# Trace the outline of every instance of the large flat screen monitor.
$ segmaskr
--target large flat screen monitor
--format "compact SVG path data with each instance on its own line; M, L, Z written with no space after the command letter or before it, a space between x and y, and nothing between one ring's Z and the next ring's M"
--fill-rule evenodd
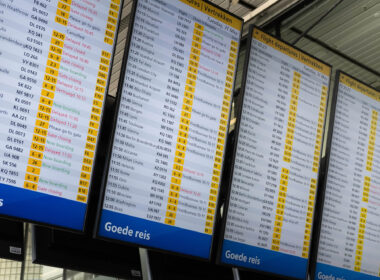
M239 44L242 20L208 2L199 0L168 1L136 1L132 16L131 30L124 68L125 72L119 88L118 109L104 188L103 204L99 214L98 236L105 238L209 259L222 168Z
M83 229L94 160L104 101L110 70L121 5L120 0L83 1L75 0L61 0L41 1L19 0L15 1L1 1L0 61L0 215L79 231Z
M306 279L307 275L310 245L319 166L331 67L326 64L262 31L256 27L252 27L249 34L250 42L247 53L244 82L242 88L244 96L237 127L237 138L234 155L232 177L224 230L224 238L220 251L220 262L226 264L283 276L295 279Z
M326 152L328 163L322 218L318 247L317 261L314 279L359 280L380 279L380 147L377 138L379 130L378 122L380 110L380 91L374 89L360 81L342 72L337 72L335 87L336 97L332 104L332 114L330 123L329 144Z

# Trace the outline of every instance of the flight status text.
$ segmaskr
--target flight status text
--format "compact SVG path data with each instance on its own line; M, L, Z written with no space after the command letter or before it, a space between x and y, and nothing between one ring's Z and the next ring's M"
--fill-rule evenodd
M174 251L206 257L209 253L216 209L229 116L240 35L241 21L219 9L202 1L168 1L141 0L137 2L133 28L113 147L103 208L103 213L100 228L101 233L109 237ZM130 229L131 236L107 230L105 226L107 222ZM136 231L143 233L140 238Z
M318 172L329 82L330 67L274 38L254 28L253 34L236 152L230 198L221 261L238 265L299 278L305 277L310 244ZM275 259L276 266L272 266Z

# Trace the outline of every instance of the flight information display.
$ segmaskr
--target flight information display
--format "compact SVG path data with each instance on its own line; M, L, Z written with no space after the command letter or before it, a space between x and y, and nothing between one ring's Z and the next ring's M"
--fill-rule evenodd
M230 195L220 261L224 263L279 274L298 279L306 279L315 199L327 98L331 67L253 27L249 50L242 109L235 154Z
M380 107L380 92L343 73L337 72L337 97L330 150L325 194L317 260L315 279L331 279L340 280L358 279L363 280L380 278L380 161L378 157L380 153L380 143L377 138L379 129L378 122Z
M119 240L205 258L209 258L226 139L242 21L236 17L207 2L198 0L165 1L153 0L143 0L136 3L134 20L117 118L98 233L102 237Z
M87 207L87 201L99 128L118 22L120 6L120 0L91 1L87 0L26 0L10 1L0 0L0 132L0 214L82 231Z

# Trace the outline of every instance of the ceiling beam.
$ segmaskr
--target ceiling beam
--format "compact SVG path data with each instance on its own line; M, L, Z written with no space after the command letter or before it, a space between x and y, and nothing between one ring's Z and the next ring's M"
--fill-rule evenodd
M252 11L248 13L248 14L243 17L244 22L246 22L253 18L254 17L258 15L267 9L274 5L281 0L268 0Z
M371 73L376 75L380 78L380 72L379 72L364 64L349 56L333 47L322 41L307 34L306 33L303 37L317 44L331 52L343 58L360 67ZM304 33L304 32L294 27L291 27L290 30L298 34L300 34Z
M258 6L255 6L248 2L244 0L239 0L238 3L239 4L251 10L255 10L257 7Z

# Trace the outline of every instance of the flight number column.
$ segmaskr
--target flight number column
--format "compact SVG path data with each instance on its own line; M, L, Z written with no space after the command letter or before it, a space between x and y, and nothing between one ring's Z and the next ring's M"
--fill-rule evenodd
M129 102L134 95L135 88L137 87L141 93L145 92L142 85L140 87L136 84L142 76L137 70L141 69L140 63L153 70L161 64L165 60L159 60L155 61L151 55L157 55L157 58L169 50L162 45L157 43L157 49L154 42L166 33L170 34L172 45L171 52L167 53L167 67L169 71L166 73L153 73L152 83L155 88L161 87L161 82L165 82L162 86L162 92L158 92L162 103L159 105L157 112L159 130L153 141L157 142L157 149L154 155L154 165L149 170L151 177L149 188L149 197L148 206L145 213L145 217L150 220L157 222L165 222L165 217L167 209L166 199L169 192L171 175L172 171L170 167L171 163L169 159L173 156L173 152L175 143L175 132L178 124L177 120L177 116L179 109L182 81L182 76L185 70L185 44L189 27L187 18L177 15L174 17L162 22L162 25L155 27L155 32L157 32L159 37L153 37L151 43L151 47L143 47L140 43L142 40L146 24L151 22L150 19L155 16L142 1L139 2L140 8L136 13L135 31L134 40L137 43L132 42L131 54L129 60L130 67L127 68L130 75L125 76L132 82L128 85L128 96L124 99ZM151 97L146 102L154 104L155 98ZM151 57L151 61L147 61L145 57Z
M300 83L301 74L295 71L293 75L293 80L290 100L288 121L285 142L284 149L284 153L283 160L288 163L292 162L291 161L292 150L294 135L297 111ZM279 251L280 247L281 232L283 223L283 219L285 206L287 190L289 175L289 169L285 168L282 168L279 190L278 195L278 199L276 209L276 214L274 224L272 244L271 249L275 251Z
M17 7L21 3L15 4L3 5L0 11L0 22L7 22L0 29L3 36L5 37L1 39L3 48L0 54L0 59L2 63L3 72L1 72L2 80L2 90L8 93L0 91L0 101L2 107L0 111L1 116L10 116L2 119L2 132L0 170L0 183L11 185L17 187L23 187L25 175L21 170L25 169L24 162L24 155L28 159L28 151L27 146L30 145L29 138L32 131L33 133L35 119L33 110L39 102L40 80L40 76L45 74L40 69L45 66L45 61L41 63L46 48L45 44L49 44L51 37L51 33L46 33L46 27L36 21L37 15L40 22L49 21L50 15L47 6L43 7L34 2L25 6L25 11L30 6L22 26L14 26L10 23L18 18L11 18L16 11L13 6ZM23 43L18 45L11 43L14 40ZM6 83L10 86L6 90ZM17 31L20 28L22 35Z
M265 187L260 197L269 199L262 203L262 209L261 214L263 217L258 219L258 246L279 251L280 238L283 222L283 216L287 189L288 169L283 168L279 165L281 154L282 141L284 141L284 130L285 116L288 96L290 95L289 91L290 77L291 69L285 64L281 64L281 70L278 79L278 84L276 88L277 96L275 96L274 111L273 129L269 135L272 138L268 144L270 150L268 158L266 179L263 175ZM260 73L266 76L266 70L256 67L255 72ZM294 136L288 134L284 144L292 144L292 140L289 141L289 138ZM266 63L258 55L256 59L258 63ZM278 191L277 204L275 196ZM264 107L272 106L265 103ZM267 129L263 128L265 130L260 133L266 133ZM261 81L256 76L254 80ZM277 177L280 175L280 185ZM272 234L273 230L278 231Z
M341 107L342 113L336 116L336 118L340 125L346 122L350 127L356 123L358 124L358 129L355 134L357 142L355 156L352 160L352 165L354 169L352 176L352 183L349 194L349 211L347 215L345 242L344 250L343 267L355 270L356 254L361 258L362 256L362 251L356 249L358 231L361 232L362 228L358 228L358 218L361 209L360 204L360 197L363 191L363 177L365 177L366 160L367 156L365 149L368 139L368 124L370 121L369 116L370 108L356 99L350 97L351 90L348 87L342 86L340 90L345 94L340 97L344 101L357 105L356 114L351 119L346 121L343 114L344 110L349 110L349 106ZM343 127L342 130L344 129L344 135L350 136ZM359 106L361 106L361 110L359 110Z
M185 161L186 147L188 139L189 128L191 117L195 89L198 70L199 62L204 26L196 22L193 33L192 47L191 50L188 70L183 101L176 146L172 175L170 182L170 187L167 208L165 218L165 224L171 225L175 225L176 215L182 176L184 161Z
M65 35L59 32L54 30L52 34L52 38L43 82L42 87L40 101L38 106L37 119L35 125L34 131L25 178L24 187L30 190L37 191L38 186L40 171L42 164L43 154L45 149L46 139L48 132L51 111L52 109L56 86L62 51L64 43Z

